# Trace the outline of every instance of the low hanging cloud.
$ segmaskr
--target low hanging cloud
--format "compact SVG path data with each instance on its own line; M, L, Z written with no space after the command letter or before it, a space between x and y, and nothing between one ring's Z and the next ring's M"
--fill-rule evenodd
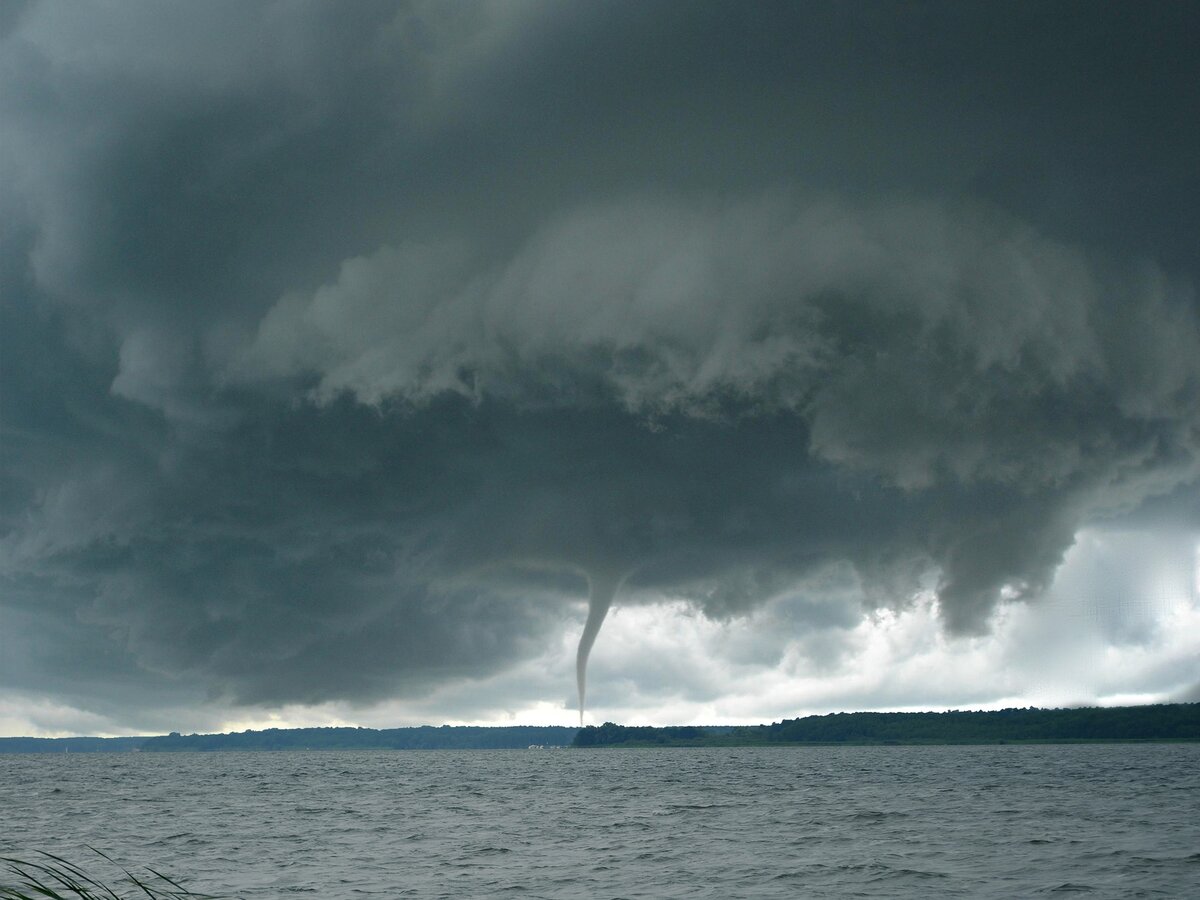
M830 200L804 203L787 195L720 208L636 201L573 213L539 233L508 264L481 272L461 246L406 246L344 261L337 280L309 296L290 294L269 310L239 368L254 375L318 377L312 396L321 403L346 392L371 405L395 396L418 404L450 391L475 399L487 394L520 407L616 402L632 415L798 414L811 428L816 457L869 471L903 488L926 488L941 476L1041 486L1061 482L1106 438L1057 422L1054 404L1074 409L1086 402L1097 431L1128 432L1131 442L1155 441L1142 423L1165 423L1169 442L1187 447L1194 434L1198 328L1189 285L1173 285L1151 265L1139 272L1094 271L1083 255L991 210L902 202L860 209Z
M630 429L678 431L671 440L712 440L712 432L728 433L743 453L724 470L749 469L769 483L752 517L765 521L751 543L780 545L767 555L802 556L816 529L797 510L827 509L863 489L890 493L906 538L864 527L857 536L828 531L833 550L876 571L874 546L940 570L948 620L954 627L978 627L1004 588L1017 596L1043 587L1082 520L1169 491L1196 476L1200 332L1189 297L1151 267L1135 273L1097 271L1082 254L990 209L896 202L867 208L826 199L807 202L786 194L726 206L635 201L565 215L495 270L479 269L463 247L392 247L343 263L338 280L307 296L287 295L267 313L236 369L239 377L314 378L309 395L318 405L347 394L376 407L395 398L417 409L449 394L543 418L592 409L626 420ZM677 555L721 556L711 527L684 512L696 487L650 465L659 497L611 516L617 532L634 535L658 518L658 531L609 554L627 570ZM574 517L559 513L552 540L526 548L532 558L561 554L582 561L604 541L584 530L580 547L567 549L558 530ZM577 459L609 450L601 443L573 449ZM737 501L722 500L718 513L736 519ZM793 442L781 453L762 452L775 439ZM634 472L648 464L637 457L619 463Z
M1003 601L1039 601L1082 528L1114 522L1195 534L1200 450L1200 308L1196 294L1196 187L1194 98L1176 89L1195 73L1186 9L1158 10L1161 24L1134 30L1119 10L1093 11L1087 30L1063 10L820 6L465 4L205 4L158 9L39 2L9 7L0 20L0 414L0 688L136 728L160 728L165 710L410 702L504 679L582 629L589 585L622 582L616 605L695 610L714 623L744 622L780 608L819 669L821 640L884 608L959 636L983 634ZM782 636L756 634L743 655L775 655ZM1051 52L1028 38L1072 34Z

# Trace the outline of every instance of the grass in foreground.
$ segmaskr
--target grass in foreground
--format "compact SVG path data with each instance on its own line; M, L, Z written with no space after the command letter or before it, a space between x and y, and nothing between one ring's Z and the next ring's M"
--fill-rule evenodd
M0 856L5 871L0 871L0 900L117 900L129 900L133 898L148 898L152 900L217 900L211 895L192 892L173 879L148 867L149 876L139 876L121 866L101 851L90 848L124 874L116 883L117 888L111 887L85 872L78 866L60 857L41 851L39 860L25 860L12 857Z

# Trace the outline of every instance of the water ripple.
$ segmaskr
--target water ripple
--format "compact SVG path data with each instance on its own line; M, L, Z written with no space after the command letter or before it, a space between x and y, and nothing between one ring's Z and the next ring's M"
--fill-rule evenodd
M257 900L290 896L348 897L697 898L847 897L931 898L1082 894L1092 897L1180 897L1194 891L1200 859L1200 745L1165 745L833 748L717 748L700 750L333 752L0 756L0 851L44 849L85 862L94 844L123 862L184 876L197 889Z

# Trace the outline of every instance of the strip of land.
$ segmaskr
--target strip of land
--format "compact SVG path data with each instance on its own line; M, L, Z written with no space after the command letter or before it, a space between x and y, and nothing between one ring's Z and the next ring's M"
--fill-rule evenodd
M212 734L181 734L177 732L162 736L105 738L0 738L0 753L127 752L326 750L523 749L530 746L563 747L570 745L578 729L558 726L513 726L501 727L449 726L421 726L389 729L338 727L250 730L239 732Z
M1026 742L1200 741L1200 702L1127 707L1058 709L1017 708L994 711L964 711L900 713L858 712L804 717L771 724L724 730L719 734L700 727L628 727L612 723L580 729L574 740L574 747L818 745L841 744L992 744Z
M1200 741L1200 702L1130 707L898 713L858 712L805 717L751 727L621 726L610 722L580 729L560 726L442 727L427 726L387 729L339 727L253 730L231 733L124 737L0 738L0 753L50 753L323 750L557 749L561 748L831 745L974 744L1145 741Z

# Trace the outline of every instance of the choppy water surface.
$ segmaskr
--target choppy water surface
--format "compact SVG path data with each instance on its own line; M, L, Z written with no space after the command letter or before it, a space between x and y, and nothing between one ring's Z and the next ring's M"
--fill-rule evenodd
M796 897L1011 897L1068 891L1106 897L1189 897L1200 887L1200 745L692 749L560 751L222 753L0 756L0 848L46 849L79 861L93 859L83 845L94 844L128 865L149 865L185 879L195 889L259 899L304 894L320 897Z

